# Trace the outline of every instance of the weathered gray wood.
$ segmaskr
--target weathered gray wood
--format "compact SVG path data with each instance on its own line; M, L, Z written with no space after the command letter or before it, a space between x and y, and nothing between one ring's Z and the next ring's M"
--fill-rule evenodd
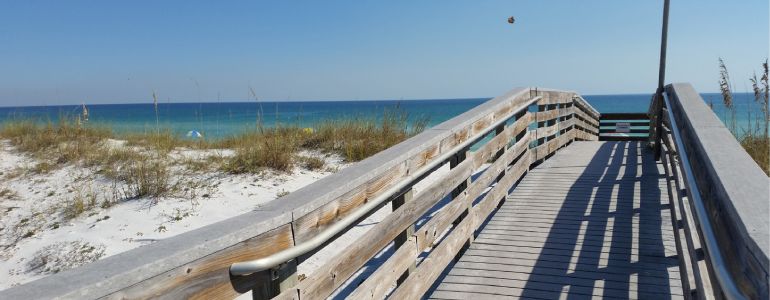
M674 231L671 219L666 180L648 150L638 144L605 142L574 142L534 169L517 185L508 199L495 213L460 260L448 273L431 297L442 298L475 298L490 294L518 297L559 297L565 289L570 296L606 296L647 298L652 296L679 297L683 295ZM564 173L563 164L575 170ZM463 291L459 295L451 291ZM498 294L494 289L502 289Z
M457 282L465 277L487 278L509 280L505 286L512 287L524 288L531 273L532 267L522 267L506 265L497 265L492 263L486 264L476 264L464 263L453 266L457 269L449 278L443 282ZM605 280L609 282L626 283L621 278L610 276L590 276L590 274L601 275L604 274L578 271L565 277L564 274L550 274L544 273L540 274L544 282L558 284L553 287L559 289L565 285L589 287L593 287L597 280ZM669 291L657 289L662 285L668 285L669 282L656 277L656 280L651 282L639 282L639 279L628 281L632 284L626 289L610 286L609 289L615 289L628 295L628 292L634 292L645 289L651 289L650 293L660 294L661 297L671 295L682 295L681 287L674 287Z
M412 224L394 240L394 245L397 249L401 247L408 242L410 237L414 234L415 228L414 224ZM395 211L406 202L413 201L414 193L414 189L410 189L409 191L393 201L392 204L393 211ZM398 284L408 275L410 271L414 271L416 265L413 261L408 267L402 274L397 281Z
M359 286L351 297L379 298L383 296L390 284L394 279L393 275L403 270L406 264L414 263L417 253L432 245L433 241L457 218L476 196L471 197L467 195L479 195L484 188L489 185L496 175L515 158L525 150L529 139L524 139L508 150L491 165L485 171L482 176L473 181L468 188L468 192L464 193L447 205L415 234L417 248L397 251L388 261L370 276L363 284ZM499 138L502 142L519 134L526 127L514 125L500 133ZM520 118L520 122L524 124L528 123L529 117ZM495 145L494 140L489 143ZM482 161L478 159L477 164Z
M631 262L625 259L617 259L609 257L603 257L595 258L596 262L607 267L590 270L583 269L575 265L570 265L566 268L563 266L573 260L571 255L562 256L553 254L533 253L527 252L496 254L496 250L483 249L487 245L480 244L460 262L454 266L470 268L474 266L497 265L499 270L521 270L522 267L529 268L529 273L556 275L565 275L565 269L567 270L566 274L581 278L619 280L624 280L623 276L614 277L618 275L627 275L637 273L643 273L650 278L645 278L645 282L654 282L662 285L681 286L680 281L670 279L680 279L680 273L675 268L661 269L660 263L676 263L675 259L658 259L652 258L642 261Z
M678 156L675 149L673 139L668 128L664 126L661 141L663 142L662 149L666 155L663 156L664 162L667 166L666 170L671 172L671 177L669 183L669 189L676 202L675 207L681 217L681 230L685 234L680 238L685 241L683 246L687 251L681 253L685 265L689 270L692 275L687 281L691 282L690 286L695 288L693 298L712 298L715 293L712 284L711 274L709 274L707 263L704 256L699 254L702 249L699 231L691 213L691 206L687 198L686 193L683 193L684 179L680 174L681 173ZM668 121L667 114L664 114L664 121ZM664 122L665 125L670 127L670 122Z
M322 298L329 295L367 261L395 238L399 232L409 227L424 213L432 206L447 195L452 190L471 176L472 172L491 158L500 150L505 148L510 140L524 130L529 121L529 115L525 113L523 117L487 143L465 160L458 164L445 175L443 180L439 180L431 185L413 201L401 204L399 208L371 229L355 242L330 261L309 276L293 290L285 293L294 293L298 292L301 298ZM527 108L523 105L513 112Z
M676 176L672 167L672 157L670 149L661 145L662 156L661 157L666 177L666 182L669 195L669 205L672 207L671 212L672 224L683 224L674 228L675 244L677 248L677 252L680 257L680 273L685 274L686 280L682 281L684 293L688 294L692 293L691 286L698 290L703 291L702 280L699 273L696 272L697 268L697 261L693 260L694 249L690 247L692 243L687 241L688 237L688 230L684 229L690 224L686 224L687 218L683 216L681 208L678 201L680 189L676 188ZM660 132L661 135L668 135L664 132ZM693 263L696 265L694 270Z
M559 115L559 111L555 109L550 109L552 110L541 111L535 112L535 117L537 121L538 122L542 122L551 120L557 118Z
M466 207L482 193L497 176L501 172L508 166L512 160L522 154L526 149L530 139L526 138L516 143L514 147L505 152L501 158L490 166L481 176L471 183L467 192L461 196L462 198L456 199L447 205L429 221L418 230L415 234L417 240L418 248L421 250L431 246L437 237L447 229L452 222L457 219ZM525 164L523 162L518 165Z
M458 253L467 240L482 223L507 193L510 186L524 174L531 161L530 152L526 151L518 163L519 167L514 168L503 177L498 184L487 193L478 205L473 207L471 211L428 256L418 267L414 275L407 278L403 285L398 287L391 296L395 299L414 299L422 296L439 276L441 272Z
M292 242L290 226L285 226L290 220L290 214L267 211L252 211L240 218L233 218L142 247L101 260L85 266L67 271L0 292L0 299L78 299L104 297L118 298L124 295L133 298L156 296L167 296L171 298L188 298L200 293L204 298L208 295L236 296L257 287L256 282L262 274L231 281L229 274L230 263L262 257L291 246Z
M249 284L241 291L239 286L233 287L240 279L230 277L227 271L230 263L252 259L270 254L253 250L254 240L264 240L271 230L290 223L296 242L302 242L356 209L367 199L376 195L404 178L405 174L418 170L443 153L454 150L453 146L484 130L494 130L485 125L504 120L512 109L527 103L530 98L528 89L517 89L491 100L463 114L337 173L320 180L277 201L261 207L259 212L252 212L163 241L121 254L69 272L65 272L1 292L0 298L98 298L112 294L149 295L191 295L201 292L229 289L235 295L250 289ZM188 273L186 268L200 261L214 261L219 264L215 272L200 274L193 267ZM254 254L235 255L232 249L250 248ZM166 287L154 283L167 281L158 280L159 276L169 277ZM280 251L285 243L277 243L270 251Z
M668 108L672 111L684 143L697 184L701 189L700 194L711 215L709 216L719 243L721 251L730 272L740 288L748 298L768 298L770 239L770 203L767 197L770 184L770 180L741 147L732 135L689 83L680 83L667 86L666 90L672 106Z

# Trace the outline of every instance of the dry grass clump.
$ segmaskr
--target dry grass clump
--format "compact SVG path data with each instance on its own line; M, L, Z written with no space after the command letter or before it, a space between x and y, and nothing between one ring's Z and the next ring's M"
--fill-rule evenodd
M147 197L151 197L156 198L168 195L172 192L172 186L170 182L169 170L165 162L157 161L153 161L149 159L144 159L130 165L124 169L124 180L126 183L129 194L136 198Z
M76 189L75 194L71 202L67 203L63 213L66 219L73 219L81 215L81 214L94 208L97 206L97 196L92 189Z
M325 160L321 158L315 157L301 157L300 160L302 162L302 166L307 169L310 170L317 170L322 169L325 165Z
M408 119L408 115L404 111L398 110L394 111L385 111L381 119L369 118L358 118L342 120L332 120L324 122L318 125L316 131L305 140L302 146L312 149L319 149L340 154L348 161L360 161L392 146L424 130L427 124L427 120L419 120L411 125Z
M126 140L128 145L133 146L138 146L162 152L167 153L179 147L183 147L203 149L208 148L209 144L203 139L197 139L193 140L189 139L185 139L175 134L169 129L163 129L155 132L135 133L121 135L117 137L122 140Z
M26 152L55 164L61 164L78 161L99 147L100 142L111 136L111 131L107 128L95 126L87 126L67 117L60 117L57 123L48 122L44 124L30 120L22 120L5 123L0 130L0 137L7 139L20 150Z
M262 128L223 140L220 144L224 146L235 150L235 154L227 159L222 166L223 170L230 173L255 173L267 168L283 171L289 171L294 165L294 158L295 154L299 149L304 133L299 127L279 127L274 128Z
M723 60L719 58L720 76L720 89L723 99L723 104L730 114L730 118L728 118L729 129L747 152L761 168L766 174L770 175L770 139L769 135L770 119L770 84L768 81L768 63L767 58L762 65L763 72L761 78L757 79L756 73L751 79L755 101L760 107L760 112L756 112L748 111L748 117L749 123L747 128L741 128L740 133L736 125L735 108L733 104L733 98L730 80L728 72Z
M182 165L188 170L195 173L212 171L218 169L222 165L226 158L219 154L209 155L203 158L185 157L181 159L177 160L177 163Z
M98 159L98 164L101 168L100 172L108 178L125 183L124 195L129 198L153 197L155 198L169 195L172 190L172 186L170 183L170 172L167 163L163 157L155 158L150 155L133 150L124 148L119 148L101 152L102 156Z
M317 125L315 129L303 128L296 126L278 126L274 128L261 128L232 137L210 145L221 148L233 148L236 154L226 159L222 167L224 171L232 173L252 173L268 168L286 172L298 163L311 170L323 168L325 162L319 158L298 157L297 152L301 149L320 150L341 155L346 161L359 161L390 147L424 130L427 120L410 123L404 111L386 111L381 118L357 118L325 121Z

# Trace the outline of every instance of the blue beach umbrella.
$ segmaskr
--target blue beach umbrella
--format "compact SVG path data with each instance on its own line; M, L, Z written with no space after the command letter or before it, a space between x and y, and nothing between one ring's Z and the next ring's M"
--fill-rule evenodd
M188 137L198 138L202 138L203 136L200 132L193 130L191 131L190 131L185 135Z

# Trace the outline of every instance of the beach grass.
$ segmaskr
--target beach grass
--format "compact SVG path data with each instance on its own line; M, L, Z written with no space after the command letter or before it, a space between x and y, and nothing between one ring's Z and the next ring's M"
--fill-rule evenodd
M49 122L43 124L30 120L23 120L7 122L0 128L0 137L7 139L21 151L28 153L42 160L51 165L68 163L80 160L96 151L101 141L113 135L108 127L94 126L82 126L74 118L61 117L57 123Z
M728 113L726 124L728 128L733 134L745 150L766 174L770 176L770 98L770 84L768 81L768 63L767 58L762 65L762 74L760 78L757 78L756 74L750 79L755 100L759 107L758 111L747 110L749 124L747 128L738 128L736 125L736 110L733 103L732 86L727 68L724 60L720 58L719 61L720 77L719 84L724 106Z
M112 179L124 181L131 186L131 194L137 196L161 196L167 193L168 166L172 164L169 153L178 149L220 150L231 149L234 155L222 156L215 155L200 159L185 159L176 162L194 171L219 170L234 174L259 172L266 169L289 171L297 165L313 170L323 168L325 163L323 159L298 155L301 150L309 150L338 155L348 162L359 161L388 148L424 130L427 124L425 119L410 122L406 112L397 109L386 111L379 117L358 117L321 121L312 128L304 128L294 124L277 124L272 127L258 126L237 134L217 140L191 139L178 136L172 130L159 128L151 132L114 134L110 128L80 122L80 118L60 117L58 122L43 123L32 120L16 120L3 123L0 129L0 139L7 139L19 150L40 160L33 170L38 173L46 173L69 163L80 163L86 166L99 168L99 172ZM126 143L117 145L106 140L113 139Z
M300 144L303 138L301 129L297 127L280 127L271 128L261 128L225 139L218 144L227 148L233 149L236 153L225 160L222 166L222 170L231 173L255 173L268 168L280 171L288 171L294 166L295 160L295 156L299 149Z
M394 145L424 130L427 125L427 119L420 119L413 122L408 122L408 115L401 111L384 111L382 118L357 118L337 120L330 120L319 124L316 130L303 141L303 147L311 149L319 149L338 154L347 160L353 162L362 160Z

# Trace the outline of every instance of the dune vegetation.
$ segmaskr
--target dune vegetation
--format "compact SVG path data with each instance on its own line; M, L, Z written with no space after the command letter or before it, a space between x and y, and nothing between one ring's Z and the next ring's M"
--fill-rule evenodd
M770 85L768 81L768 63L767 58L762 65L762 73L759 79L755 73L750 79L755 102L760 107L759 111L747 110L748 125L739 129L736 123L736 109L733 96L733 90L728 70L723 60L719 58L720 77L719 84L724 106L728 114L725 121L726 125L747 152L764 171L766 174L770 175L770 138L768 135L770 132L770 104L769 100L770 92Z
M325 153L338 155L348 162L360 161L425 130L427 120L409 122L405 111L385 111L380 118L356 118L322 121L312 128L305 128L290 124L277 124L272 127L260 126L225 138L214 140L184 138L176 135L169 129L159 128L155 131L144 133L116 134L107 127L81 122L80 118L60 117L59 121L42 123L31 120L16 120L5 122L0 127L0 139L7 139L17 150L27 153L40 161L39 172L47 172L69 163L81 163L86 166L100 167L102 172L110 178L125 180L136 180L135 196L162 195L166 190L163 183L167 165L172 163L168 153L177 149L215 150L228 149L233 151L233 155L195 160L187 160L180 162L193 170L217 169L229 173L252 173L267 169L289 172L296 164L311 169L323 168L323 159L297 155L302 150L319 150Z

